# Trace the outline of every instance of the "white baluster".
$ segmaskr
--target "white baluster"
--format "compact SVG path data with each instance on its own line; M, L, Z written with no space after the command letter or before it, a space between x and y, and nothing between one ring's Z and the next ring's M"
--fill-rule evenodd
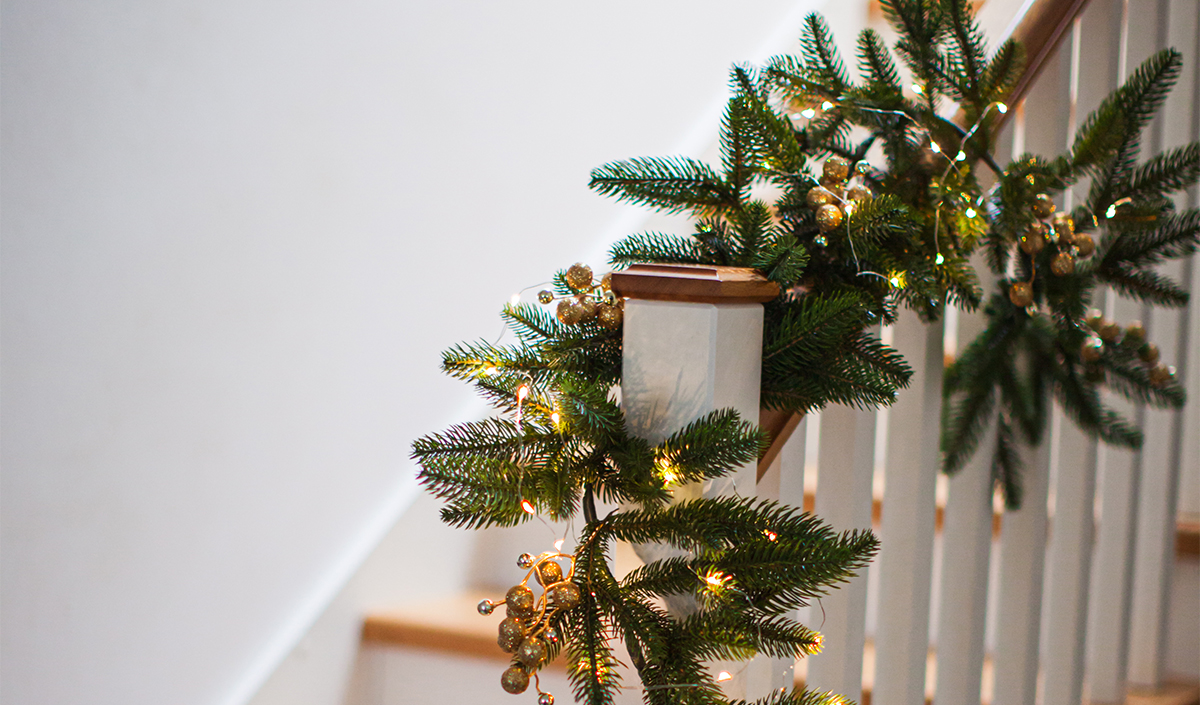
M874 454L875 414L839 405L830 405L821 412L821 439L815 513L836 530L869 529L871 524L872 482ZM862 573L824 598L810 612L814 624L810 625L826 634L822 652L809 658L807 682L809 689L834 691L858 701L861 695L866 606L867 577L865 568Z
M892 344L914 367L913 379L889 410L884 501L882 507L880 570L880 602L876 646L876 670L874 682L881 685L872 692L873 702L879 705L922 705L925 700L925 684L936 507L936 481L939 468L939 425L944 357L943 324L926 325L913 312L905 310L895 325Z
M1027 454L1023 476L1024 492L1023 504L1019 510L1005 512L1000 539L999 601L997 607L995 658L995 689L993 705L1027 705L1036 701L1039 667L1039 645L1044 571L1046 551L1047 509L1050 463L1049 429L1041 445Z

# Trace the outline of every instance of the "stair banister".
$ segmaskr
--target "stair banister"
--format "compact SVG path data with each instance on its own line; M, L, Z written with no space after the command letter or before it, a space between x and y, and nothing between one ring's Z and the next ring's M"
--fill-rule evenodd
M763 303L778 296L779 287L751 269L726 267L681 265L636 265L612 275L612 291L625 299L623 339L622 407L631 432L655 444L711 411L733 407L744 420L758 422L762 356ZM708 665L715 678L723 671L731 676L720 685L729 698L757 699L791 683L791 667L760 655L752 663L714 662ZM724 477L674 488L675 502L697 497L756 496L757 464L752 462ZM681 553L667 545L635 545L636 553L647 562ZM681 615L695 608L689 597L668 598L668 608Z

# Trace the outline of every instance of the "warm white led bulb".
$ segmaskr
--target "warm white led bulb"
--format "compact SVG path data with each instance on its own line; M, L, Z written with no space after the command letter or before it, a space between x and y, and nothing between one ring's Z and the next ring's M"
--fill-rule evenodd
M824 101L822 104L822 109L827 111L831 109L834 105L829 101Z
M944 262L944 258L942 254L938 252L935 259L935 263L940 265Z
M932 151L936 153L940 153L941 149L939 144L931 141L931 143L930 147Z
M960 151L956 156L956 161L960 162L966 160L967 156L964 151Z
M815 117L816 111L810 108L801 111L801 115L807 119L811 119Z
M967 208L965 211L965 215L969 218L973 218L976 217L977 213L974 208Z
M999 102L1001 103L997 103L997 108L1000 113L1004 114L1008 112L1008 107L1005 103Z
M514 293L510 298L511 305L515 306L520 303L520 293Z
M914 83L911 87L913 92L917 94L922 94L923 90L922 86Z

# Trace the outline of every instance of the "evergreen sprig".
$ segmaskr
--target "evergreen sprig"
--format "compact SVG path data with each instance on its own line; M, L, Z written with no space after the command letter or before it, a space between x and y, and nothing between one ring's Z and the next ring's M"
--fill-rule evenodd
M957 473L979 451L1010 508L1021 504L1026 449L1043 441L1053 403L1083 429L1108 443L1137 448L1142 431L1114 411L1104 396L1108 390L1148 406L1182 406L1184 392L1137 326L1122 329L1088 311L1101 285L1149 305L1182 306L1189 293L1155 267L1194 252L1200 242L1200 210L1178 210L1171 198L1200 177L1200 144L1185 145L1140 161L1143 133L1181 72L1181 55L1169 49L1150 58L1084 121L1070 150L1058 156L1023 155L1002 168L991 154L1004 99L1022 74L1024 52L1011 40L990 54L968 0L881 0L899 38L892 49L870 29L858 36L854 77L823 18L811 14L800 29L800 55L774 57L763 67L733 66L717 166L686 157L646 157L613 162L592 171L591 188L624 202L694 217L694 232L685 235L651 232L632 235L611 248L613 266L662 263L752 267L780 286L780 296L764 305L761 404L768 409L805 413L835 402L865 409L891 403L912 375L900 353L880 341L877 328L894 322L902 306L933 322L952 304L971 312L982 307L987 326L945 371L941 444L944 470ZM539 513L564 521L582 515L573 579L582 596L579 606L554 613L576 698L591 705L610 704L621 687L621 666L634 670L648 704L726 705L727 700L704 662L713 658L801 657L819 650L820 636L795 620L795 611L860 572L879 547L871 532L835 532L814 516L776 503L735 497L682 500L681 486L719 478L757 461L767 439L753 424L727 409L701 416L657 444L632 434L614 389L622 380L622 331L591 321L560 320L538 305L515 305L501 312L516 343L460 343L444 353L443 371L474 386L501 416L457 425L419 440L412 447L424 487L444 501L443 521L466 528L516 525ZM1020 238L1038 225L1034 205L1090 179L1088 195L1041 249L1019 247ZM610 568L616 541L660 545L669 554L617 579ZM837 695L782 690L756 705L822 705L846 701ZM997 283L992 292L983 291L971 260L978 250ZM966 121L959 125L937 113L947 100L958 104ZM562 271L551 286L558 298L577 295ZM906 92L893 53L907 68L919 90ZM822 202L841 213L840 223L815 214ZM836 177L840 158L853 176L849 184ZM596 500L618 506L600 517Z

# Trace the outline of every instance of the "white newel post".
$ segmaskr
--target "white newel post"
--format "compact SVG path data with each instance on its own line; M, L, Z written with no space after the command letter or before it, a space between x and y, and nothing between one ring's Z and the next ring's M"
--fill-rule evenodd
M689 423L714 410L733 407L743 419L758 423L761 374L763 303L778 296L778 286L750 270L739 268L661 265L638 265L613 275L613 291L626 299L623 336L622 405L630 431L654 444L660 442ZM734 676L721 684L729 698L759 699L778 686L777 668L762 656L750 663L712 663L714 677L723 670ZM725 477L675 490L676 501L697 497L739 496L752 498L756 493L756 463L750 463ZM639 556L648 561L678 553L665 545L636 546ZM671 605L673 610L687 611L690 605L686 599Z

